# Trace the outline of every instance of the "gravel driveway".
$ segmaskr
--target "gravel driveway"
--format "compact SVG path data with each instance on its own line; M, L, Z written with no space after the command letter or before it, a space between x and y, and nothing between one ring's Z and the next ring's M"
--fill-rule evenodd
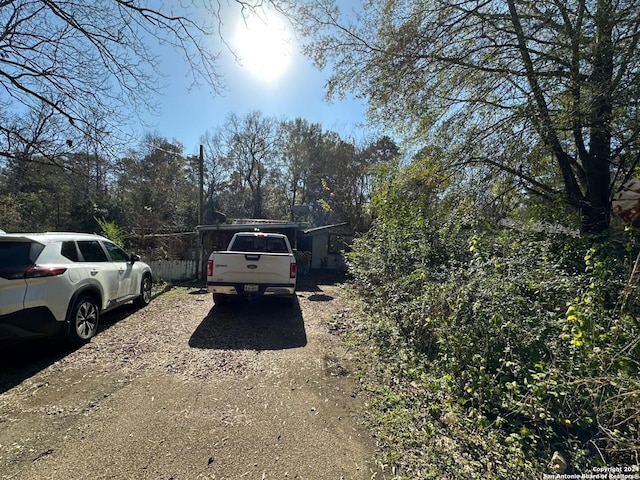
M147 308L137 311L126 307L103 317L101 333L89 344L75 351L51 342L0 348L0 479L311 479L385 479L374 467L375 443L360 421L365 399L358 393L348 352L336 329L336 321L350 313L339 286L310 285L298 291L298 301L293 307L266 299L214 307L211 296L196 288L174 288L157 296Z

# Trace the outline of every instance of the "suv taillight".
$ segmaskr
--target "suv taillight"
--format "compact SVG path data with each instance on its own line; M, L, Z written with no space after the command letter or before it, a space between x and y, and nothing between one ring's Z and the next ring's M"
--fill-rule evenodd
M22 267L6 267L0 268L0 277L10 280L25 279L25 273L26 269L23 265Z
M49 267L33 266L27 268L24 274L24 278L37 278L55 276L62 275L67 269L64 267Z
M0 277L10 280L56 276L63 274L67 269L64 267L48 267L34 266L28 267L23 266L19 267L9 267L0 269Z
M214 264L213 260L208 260L207 267L207 276L213 276L213 270Z
M295 278L296 276L297 267L296 263L292 262L291 264L290 262L290 278Z

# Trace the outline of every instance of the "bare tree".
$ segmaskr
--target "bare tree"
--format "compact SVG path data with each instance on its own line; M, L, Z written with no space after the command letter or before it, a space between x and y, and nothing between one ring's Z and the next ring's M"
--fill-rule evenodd
M279 143L278 150L280 158L282 173L280 180L280 188L287 201L290 219L294 218L293 209L296 204L302 204L309 202L308 193L310 186L314 155L319 151L322 134L322 130L320 124L311 124L307 121L297 117L294 121L283 121L279 128Z
M115 133L126 118L124 112L133 111L144 117L144 112L155 109L154 97L160 90L160 59L154 47L161 44L171 46L182 54L193 83L206 82L215 95L225 88L224 79L219 63L220 50L214 51L207 46L225 44L220 35L223 9L219 1L198 3L194 1L158 3L152 0L0 0L0 108L4 113L40 110L43 104L57 117L63 119L59 124L77 131L68 133L67 139L92 135L102 139L107 132ZM0 156L14 155L10 139L30 140L21 137L22 131L12 128L11 122L1 121L0 126ZM283 12L289 1L252 0L246 1L237 0L235 4L244 15L269 4ZM100 112L102 118L109 118L109 124L94 125L86 112Z
M265 204L265 188L270 177L273 173L277 157L277 130L278 124L275 119L263 116L261 112L255 111L241 117L232 113L218 133L220 151L219 155L229 163L231 171L229 184L230 198L235 198L235 207L241 207L233 213L248 215L254 218L264 218L267 212Z
M205 208L204 217L205 223L213 223L218 220L214 217L214 212L222 210L222 193L229 179L230 162L226 154L223 138L221 132L212 133L208 131L201 137L200 141L204 149L204 200Z

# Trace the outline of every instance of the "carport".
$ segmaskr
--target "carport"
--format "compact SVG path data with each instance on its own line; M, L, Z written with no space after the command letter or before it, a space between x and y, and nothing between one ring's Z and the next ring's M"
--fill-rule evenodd
M255 231L259 231L267 233L278 233L287 235L292 248L296 249L298 244L298 238L301 227L300 223L277 220L257 219L235 219L227 223L223 223L211 225L200 225L196 227L201 247L201 278L204 278L204 272L206 272L206 262L211 252L225 250L234 234L240 232Z

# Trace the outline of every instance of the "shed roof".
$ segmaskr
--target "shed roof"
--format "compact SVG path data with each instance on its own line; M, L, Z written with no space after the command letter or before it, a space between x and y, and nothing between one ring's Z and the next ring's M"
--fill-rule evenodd
M347 222L341 222L343 223L339 223L322 226L312 228L308 229L302 231L303 234L308 235L312 235L322 233L327 230L328 230L342 226L344 226L348 224Z
M285 228L300 229L302 224L296 222L292 222L280 220L252 219L237 219L229 223L225 223L210 225L199 225L195 228L198 232L213 231L232 231L245 230L247 231L281 229Z

